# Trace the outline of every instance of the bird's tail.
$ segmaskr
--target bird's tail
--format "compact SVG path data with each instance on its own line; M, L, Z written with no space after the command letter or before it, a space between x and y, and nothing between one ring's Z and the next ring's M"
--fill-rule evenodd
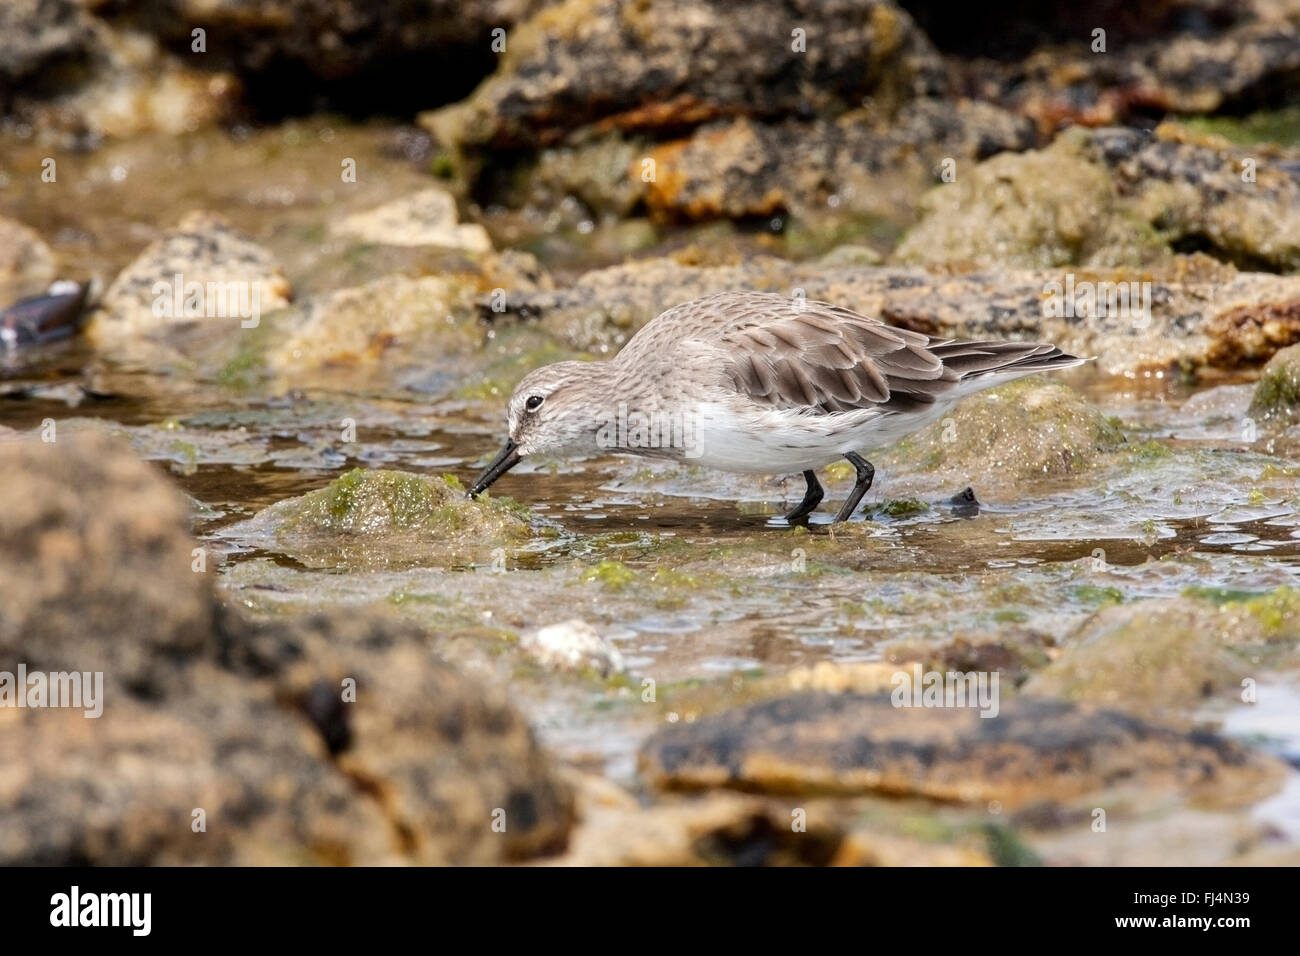
M1069 354L1050 344L1003 341L953 341L933 344L929 350L942 360L946 369L958 374L959 389L963 394L979 391L1038 372L1063 369L1078 366L1089 360Z

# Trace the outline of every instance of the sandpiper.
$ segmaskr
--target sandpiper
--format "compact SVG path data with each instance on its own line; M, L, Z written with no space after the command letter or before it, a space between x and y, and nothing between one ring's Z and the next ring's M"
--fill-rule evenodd
M468 492L475 497L525 457L587 455L608 452L681 460L731 472L804 475L807 493L785 519L791 523L807 517L825 495L814 469L845 458L856 468L856 483L833 520L848 520L873 482L874 468L859 452L886 446L937 420L964 396L1033 373L1076 366L1085 361L1046 343L944 340L892 326L829 303L773 294L743 291L719 293L669 308L638 331L614 359L606 362L565 361L533 370L520 381L508 404L508 440Z

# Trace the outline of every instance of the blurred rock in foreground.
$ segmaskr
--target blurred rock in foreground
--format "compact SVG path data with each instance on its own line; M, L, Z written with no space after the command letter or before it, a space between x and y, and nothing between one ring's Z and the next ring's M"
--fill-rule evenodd
M380 617L355 613L262 623L247 620L213 600L209 559L189 535L187 501L164 478L112 439L92 434L41 442L29 439L0 442L0 464L15 498L0 517L0 670L36 672L102 672L101 716L88 718L85 707L0 706L0 797L7 823L0 831L0 863L13 864L355 863L497 863L562 850L573 819L572 795L505 694L473 682L432 657L425 634Z
M997 800L1007 808L1042 802L1068 802L1083 795L1118 789L1189 793L1202 799L1237 805L1253 802L1280 786L1283 766L1237 743L1205 733L1193 733L1149 723L1117 711L1089 710L1061 701L1028 698L1004 700L986 718L978 707L895 706L890 694L870 695L803 692L700 718L692 724L665 729L646 742L641 755L642 769L652 784L663 789L728 788L753 791L812 795L879 793L964 802Z

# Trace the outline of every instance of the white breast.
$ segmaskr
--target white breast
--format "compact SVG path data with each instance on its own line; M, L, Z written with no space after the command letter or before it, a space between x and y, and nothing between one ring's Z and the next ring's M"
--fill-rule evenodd
M810 415L791 410L773 409L742 411L720 403L702 403L692 409L695 434L684 455L689 462L724 471L765 474L790 474L826 465L843 458L846 452L865 452L890 445L943 416L952 403L937 403L919 414L883 414L876 408L830 415Z

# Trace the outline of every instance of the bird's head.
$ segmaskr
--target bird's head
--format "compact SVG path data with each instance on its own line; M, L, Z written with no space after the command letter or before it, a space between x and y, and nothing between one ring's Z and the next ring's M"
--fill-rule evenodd
M597 382L605 364L574 361L567 361L545 366L528 373L515 388L507 408L507 440L505 446L470 489L470 496L478 495L525 457L538 454L563 455L594 453L597 449L598 414L601 397Z

